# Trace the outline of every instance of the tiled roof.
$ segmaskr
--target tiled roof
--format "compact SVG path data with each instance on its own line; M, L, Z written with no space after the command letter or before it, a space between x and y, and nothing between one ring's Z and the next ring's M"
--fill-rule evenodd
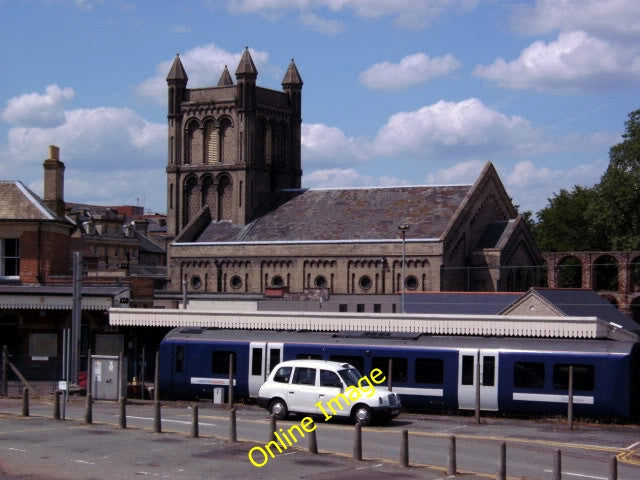
M258 218L246 226L237 226L226 221L210 223L200 235L196 242L308 241L396 239L400 237L398 225L409 224L411 228L407 233L407 239L439 239L471 187L470 185L453 186L431 186L333 189L286 190L274 194Z
M56 214L46 206L40 198L20 181L0 181L0 220L56 220Z
M430 292L428 293L410 293L405 296L405 311L409 313L442 314L489 315L496 315L522 296L522 293L514 292Z

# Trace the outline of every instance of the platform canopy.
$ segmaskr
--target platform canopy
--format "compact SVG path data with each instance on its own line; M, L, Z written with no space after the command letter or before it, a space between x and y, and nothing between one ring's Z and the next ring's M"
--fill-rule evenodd
M388 314L301 312L265 312L156 309L129 309L111 308L109 312L109 323L113 326L176 327L202 327L207 328L324 331L404 332L435 335L456 335L554 338L608 338L618 340L637 340L637 335L624 329L619 325L593 317L549 316L476 315Z

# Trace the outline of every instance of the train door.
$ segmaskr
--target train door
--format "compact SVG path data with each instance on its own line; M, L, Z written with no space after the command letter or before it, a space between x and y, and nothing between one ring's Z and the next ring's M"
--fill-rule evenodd
M458 405L460 409L475 409L476 387L478 381L480 381L480 406L482 410L498 410L498 390L497 386L498 382L497 374L498 370L498 350L460 349L459 354L458 379ZM477 370L478 362L480 362L480 379L477 378Z
M265 373L265 378L269 375L276 365L283 361L283 343L267 343L267 369Z
M266 378L266 358L265 354L266 346L266 342L250 342L250 356L248 381L249 389L249 397L257 397L259 388L264 382Z
M185 345L173 343L172 346L173 351L172 381L173 388L177 391L183 391L186 386L190 384L190 380L187 375L188 369L186 363L186 349Z

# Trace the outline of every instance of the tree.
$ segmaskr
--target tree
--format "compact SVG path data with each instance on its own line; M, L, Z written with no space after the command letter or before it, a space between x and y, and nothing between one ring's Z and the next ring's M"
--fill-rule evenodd
M569 191L563 189L548 200L548 205L536 214L538 221L533 228L534 236L542 251L601 250L640 250L640 109L630 113L625 124L626 129L622 141L611 148L609 166L598 184L592 187L575 186L573 190Z

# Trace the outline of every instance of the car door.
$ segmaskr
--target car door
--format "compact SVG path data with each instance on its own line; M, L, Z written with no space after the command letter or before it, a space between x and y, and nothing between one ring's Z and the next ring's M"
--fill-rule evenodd
M327 402L331 400L344 391L344 384L336 372L328 370L320 369L319 378L319 386L317 392L316 404L321 405L324 410L324 413L317 405L316 408L315 413L319 415L325 415L325 411L327 415L333 415L333 413L327 405ZM344 409L341 411L336 408L336 415L349 415L350 407L343 405ZM340 401L342 405L344 402Z
M300 367L296 366L293 372L291 381L288 388L287 403L289 411L301 413L315 413L316 409L315 404L317 401L317 369L310 367Z

